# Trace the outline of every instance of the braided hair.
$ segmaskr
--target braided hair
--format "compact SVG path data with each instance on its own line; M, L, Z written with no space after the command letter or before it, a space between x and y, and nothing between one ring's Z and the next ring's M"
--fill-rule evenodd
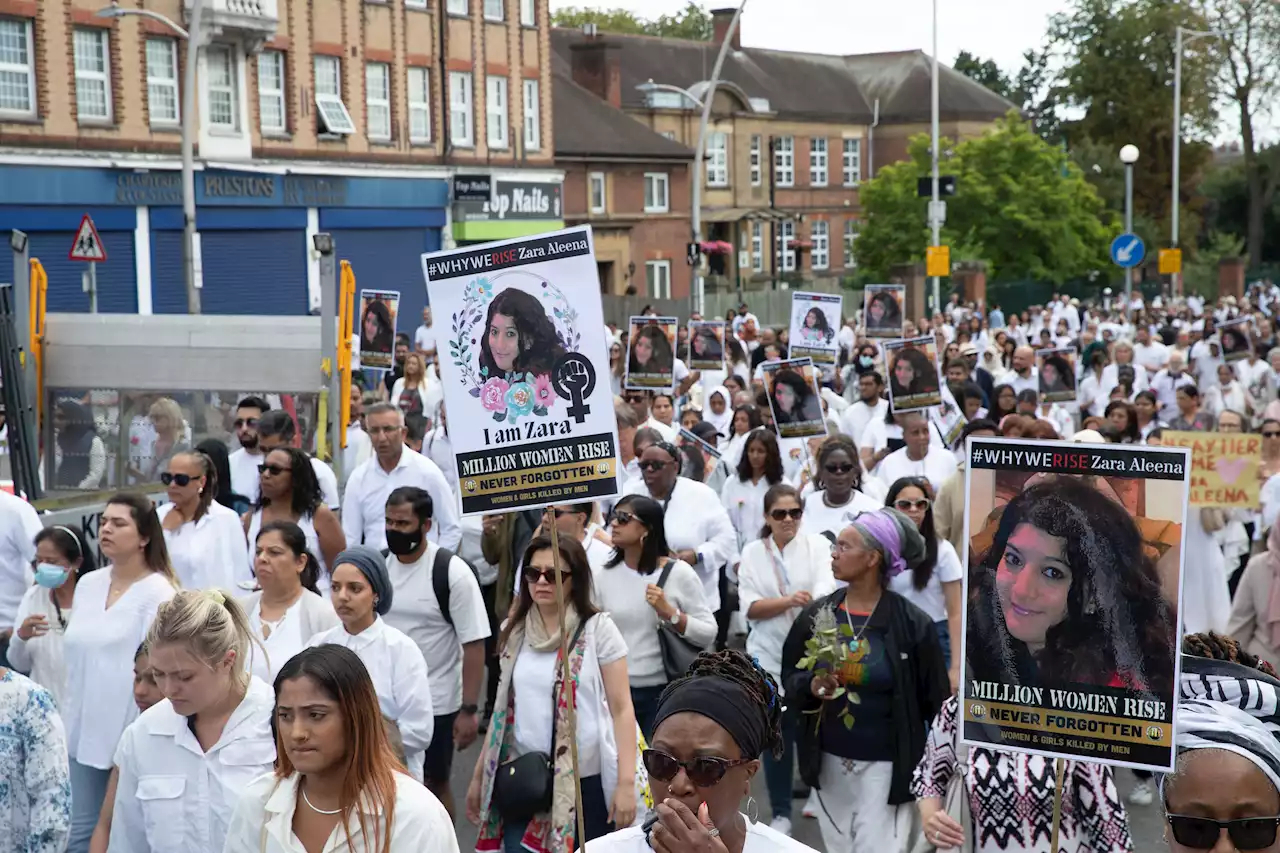
M1272 677L1277 677L1277 671L1270 663L1244 650L1234 638L1212 632L1192 634L1183 637L1181 650L1183 654L1210 659L1231 662L1260 671Z
M765 745L777 759L782 755L782 739L781 726L783 715L782 699L776 682L754 659L735 649L726 649L718 652L703 652L697 656L685 675L667 685L659 699L659 706L676 690L682 685L700 677L718 677L738 685L757 701L757 708L763 713L767 738Z

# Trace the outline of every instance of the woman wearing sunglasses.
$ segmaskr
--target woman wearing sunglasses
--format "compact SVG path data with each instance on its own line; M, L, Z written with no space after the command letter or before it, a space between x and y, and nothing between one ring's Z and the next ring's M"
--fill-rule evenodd
M799 532L804 503L796 489L786 483L769 488L763 499L764 527L757 531L758 537L744 548L739 569L740 604L750 626L746 646L747 651L780 685L782 648L792 624L801 610L813 600L833 592L836 586L831 567L831 543L820 534L803 534ZM765 754L764 768L772 812L772 828L785 835L790 835L791 823L794 730L789 719L784 719L781 734L781 754L778 758Z
M832 541L857 514L878 510L882 504L861 492L864 476L853 441L842 433L830 437L822 444L815 455L816 471L814 482L815 491L806 498L801 532L827 535Z
M252 511L243 517L243 526L249 541L256 542L260 531L272 523L295 523L305 535L307 550L320 561L316 587L321 594L327 594L329 587L329 568L345 546L345 537L336 513L324 504L323 490L309 456L299 448L281 447L268 451L259 467L259 497ZM249 553L251 567L256 562L256 554ZM283 659L275 666L283 666Z
M750 794L751 781L760 769L760 754L779 750L783 710L781 697L771 677L740 651L730 650L699 655L687 674L664 689L656 711L656 731L643 757L656 807L642 826L619 831L591 843L591 853L812 853L811 849L757 821L758 806ZM747 797L747 815L740 811L743 797Z
M523 554L523 577L515 610L501 637L500 675L494 714L467 793L467 816L480 827L477 848L508 853L567 851L633 823L637 816L637 729L627 681L628 646L610 614L602 612L592 603L592 573L584 549L569 536L558 537L558 552L547 535L533 538ZM508 766L522 757L534 753L547 756L554 771L550 808L531 815L518 802L506 799L500 775L517 771ZM585 839L577 839L575 793L570 741L575 735L567 716L568 702L575 701L578 766L581 783ZM561 624L569 636L569 662L572 684L563 681ZM556 591L556 572L560 572L566 607L562 622Z
M714 641L718 626L704 596L703 585L693 568L682 559L671 559L670 548L666 538L662 505L650 498L628 494L620 499L612 514L611 537L615 550L605 569L594 574L595 601L614 618L628 648L627 664L630 692L636 718L646 737L650 737L658 698L669 680L664 664L658 632L660 622L666 622L693 645L707 649ZM664 585L658 586L667 563L671 567Z
M216 472L211 458L197 451L177 453L167 462L167 469L160 476L170 502L157 510L174 570L184 589L234 589L239 581L250 579L248 551L244 532L234 511L214 501L218 489Z

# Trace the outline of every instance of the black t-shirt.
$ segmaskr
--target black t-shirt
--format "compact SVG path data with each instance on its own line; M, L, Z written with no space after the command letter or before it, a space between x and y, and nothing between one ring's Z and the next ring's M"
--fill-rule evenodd
M403 377L403 364L393 364L392 370L384 372L384 385L388 396L392 393L393 387L396 381Z
M868 615L855 613L850 615L853 626L860 636L852 655L841 675L847 694L824 704L820 733L822 751L843 758L862 761L893 761L893 741L894 687L892 663L888 658L884 632L872 627L860 631ZM845 623L846 613L842 605L836 612L838 622ZM853 724L849 726L842 713L847 708Z

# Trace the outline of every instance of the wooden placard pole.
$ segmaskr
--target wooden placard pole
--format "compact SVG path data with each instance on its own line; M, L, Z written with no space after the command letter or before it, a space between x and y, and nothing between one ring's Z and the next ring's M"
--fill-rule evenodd
M1065 769L1065 759L1059 756L1055 761L1055 783L1051 832L1051 853L1058 853L1062 811L1063 786Z
M570 752L575 799L576 831L577 848L583 849L585 845L585 828L577 743L576 694L573 684L569 657L570 653L569 645L570 639L566 625L566 615L567 611L562 576L562 561L560 557L558 535L553 508L547 506L542 524L549 530L551 539L560 636L562 676L563 689L569 689L569 700L567 706L567 718L571 734L570 741ZM552 761L555 762L555 744L552 744Z

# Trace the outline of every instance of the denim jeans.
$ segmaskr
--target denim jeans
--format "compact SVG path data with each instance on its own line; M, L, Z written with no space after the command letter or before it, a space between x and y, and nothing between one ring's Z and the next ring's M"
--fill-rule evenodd
M944 662L950 667L951 640L948 621L945 619L934 623L937 634L942 650Z
M781 758L775 758L770 750L763 754L763 767L771 811L773 818L784 817L790 819L792 814L793 782L795 747L795 731L794 720L790 714L784 714L781 726L783 752Z
M73 759L70 763L70 778L72 793L71 827L67 849L68 853L86 853L104 801L110 777L110 770L104 770L80 764Z
M651 741L653 736L653 723L656 716L658 701L666 685L657 685L650 687L631 687L631 694L636 720L647 742Z

